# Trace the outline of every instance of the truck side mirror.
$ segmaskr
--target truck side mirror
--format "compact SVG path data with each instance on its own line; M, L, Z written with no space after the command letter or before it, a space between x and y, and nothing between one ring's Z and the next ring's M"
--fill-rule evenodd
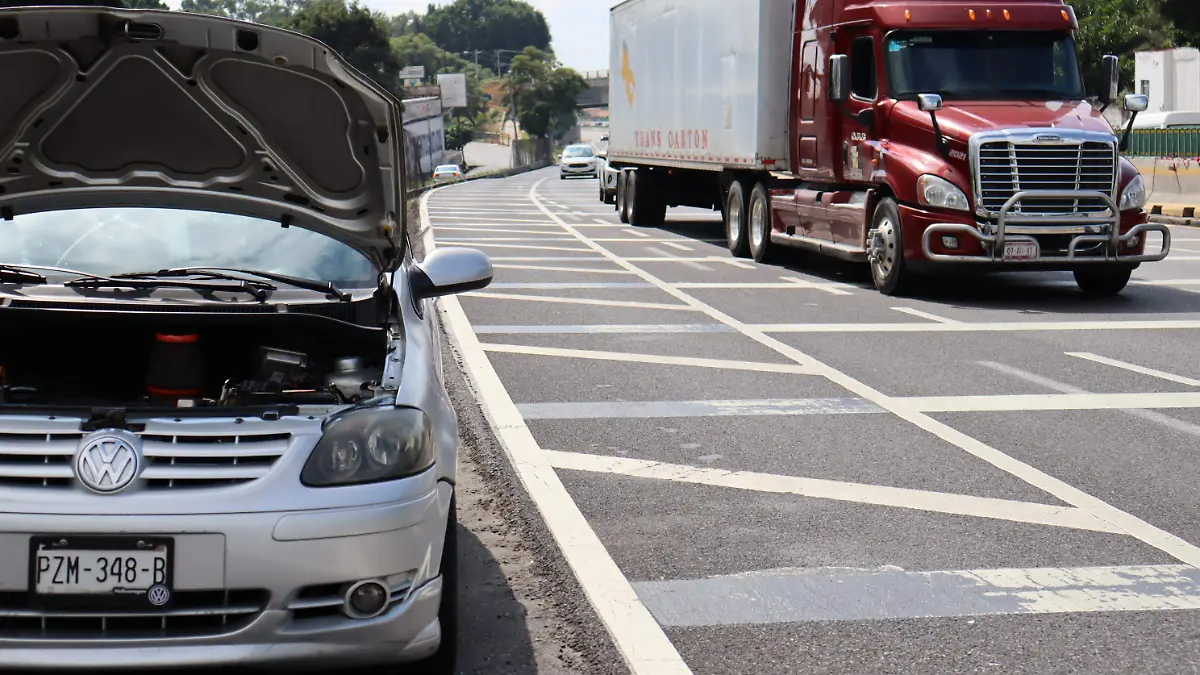
M943 99L940 94L932 93L917 95L917 104L920 111L929 113L931 118L931 124L934 132L936 149L943 157L948 156L949 152L949 145L947 140L942 134L936 113L943 109Z
M1119 60L1117 56L1111 55L1105 55L1102 60L1101 77L1101 89L1098 99L1103 106L1108 106L1117 100L1119 96Z
M943 100L940 94L920 94L918 97L918 107L923 112L934 113L940 111L943 106Z
M850 92L849 71L848 67L849 59L848 55L834 55L829 58L828 87L828 96L830 101L836 103L843 103L849 100Z
M1145 112L1148 108L1149 103L1148 96L1139 94L1129 94L1124 97L1124 108L1127 112L1136 113Z

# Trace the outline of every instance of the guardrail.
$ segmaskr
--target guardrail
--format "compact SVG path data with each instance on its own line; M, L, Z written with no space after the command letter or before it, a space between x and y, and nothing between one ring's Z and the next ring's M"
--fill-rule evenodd
M1128 157L1161 158L1193 158L1200 157L1200 126L1195 128L1139 129L1131 131L1129 148L1124 154Z

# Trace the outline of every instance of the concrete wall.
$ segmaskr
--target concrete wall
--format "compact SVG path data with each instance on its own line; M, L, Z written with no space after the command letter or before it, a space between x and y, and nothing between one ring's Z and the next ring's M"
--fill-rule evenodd
M1200 50L1193 48L1182 48L1173 50L1140 52L1135 55L1135 92L1147 94L1150 101L1148 112L1186 111L1200 110Z
M1131 159L1142 174L1149 196L1149 204L1175 204L1200 205L1200 163L1195 160L1177 159Z

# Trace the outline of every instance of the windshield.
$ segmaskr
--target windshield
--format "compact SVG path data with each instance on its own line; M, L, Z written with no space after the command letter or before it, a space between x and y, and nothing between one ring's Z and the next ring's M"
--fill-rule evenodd
M590 157L594 154L591 147L583 146L567 147L563 154L564 157L572 158L577 157Z
M298 227L283 228L277 221L218 213L160 208L93 208L18 215L10 222L2 223L4 234L0 239L0 263L59 267L101 275L196 266L243 268L332 282L341 288L374 288L377 284L377 271L366 257L338 241Z
M923 93L937 93L948 99L998 100L1007 99L1079 100L1084 98L1084 90L1076 58L1075 42L1069 33L1041 31L935 31L923 32L901 31L888 36L886 49L891 94L896 99L911 98Z

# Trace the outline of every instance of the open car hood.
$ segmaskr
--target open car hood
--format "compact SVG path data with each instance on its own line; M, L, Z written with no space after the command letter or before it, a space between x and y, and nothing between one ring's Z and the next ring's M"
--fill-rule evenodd
M197 14L84 7L33 7L0 10L0 216L51 210L105 206L169 206L258 216L313 230L357 248L385 270L397 267L404 239L402 102L353 68L323 43L290 31Z

